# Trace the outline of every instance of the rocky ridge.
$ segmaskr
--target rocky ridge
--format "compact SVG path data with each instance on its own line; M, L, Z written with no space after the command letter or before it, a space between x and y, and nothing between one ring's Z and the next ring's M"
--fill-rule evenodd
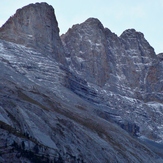
M111 114L120 115L121 120L115 116L113 116L114 121L122 126L126 125L126 120L134 129L134 126L140 127L140 131L135 131L146 136L156 140L162 140L162 122L159 117L162 115L162 76L161 74L162 64L160 57L155 54L154 50L146 40L143 34L133 29L129 29L123 32L121 36L119 37L108 29L103 27L99 20L92 18L90 18L83 23L73 26L66 34L61 36L62 41L65 47L67 54L67 58L71 72L90 84L83 90L88 90L92 89L93 91L82 91L83 86L71 84L74 91L81 96L98 103L103 104L112 109L111 112L108 108L106 113ZM101 81L104 81L103 85L97 81L93 73L86 69L95 69L99 72L95 73ZM107 64L98 64L102 56ZM82 49L86 46L90 51L87 55ZM99 47L105 47L105 50L99 50ZM150 102L155 103L156 108L152 103L153 109L150 104ZM101 35L99 37L97 31L101 31ZM82 65L82 69L78 72L78 68ZM92 61L86 61L90 56ZM99 55L92 56L92 54L98 53ZM94 48L88 47L92 44ZM152 118L152 123L148 120ZM108 70L107 73L102 71ZM95 33L94 37L91 33ZM156 130L160 132L156 134ZM91 35L91 38L86 37ZM88 29L88 22L90 27ZM97 44L100 39L101 42ZM91 63L91 62L93 61L93 67ZM107 76L100 74L107 74ZM82 35L82 40L80 39Z
M18 10L16 14L7 21L0 30L0 65L1 69L0 78L0 94L1 98L0 103L0 162L10 162L11 160L15 162L69 162L80 163L87 162L91 163L102 162L125 162L152 162L150 163L162 162L163 150L162 152L163 129L162 110L163 106L162 101L162 81L163 76L161 72L163 64L161 54L157 56L152 48L145 38L143 34L133 29L125 30L120 37L113 33L108 29L104 27L98 19L91 18L80 24L75 25L65 34L59 37L59 31L57 21L54 14L54 9L46 3L31 4Z

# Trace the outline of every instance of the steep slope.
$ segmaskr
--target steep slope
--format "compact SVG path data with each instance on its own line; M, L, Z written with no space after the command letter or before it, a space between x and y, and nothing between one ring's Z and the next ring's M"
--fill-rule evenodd
M96 116L93 110L98 108L90 103L84 101L73 93L62 86L61 82L65 74L58 66L56 62L49 59L42 54L16 44L1 41L0 62L2 72L1 73L0 84L1 90L0 94L1 98L1 117L0 115L1 132L0 139L3 140L1 146L1 160L8 162L12 161L11 154L16 162L28 161L29 162L46 162L50 161L59 162L113 162L144 162L148 159L150 163L159 161L156 155L146 147L133 138L123 130L115 125L110 123L102 118Z
M70 69L79 74L81 78L86 79L89 83L89 81L103 87L103 86L108 85L109 89L120 94L123 93L125 88L131 90L129 91L135 92L135 89L139 91L142 90L145 84L145 78L149 68L154 60L156 59L156 55L153 48L149 44L145 39L142 33L137 32L133 29L125 30L122 35L119 37L113 33L108 29L103 27L99 20L91 18L79 25L75 25L65 34L61 36L61 38L67 52L68 62L70 65Z
M162 87L163 83L162 76L162 69L163 63L161 57L156 55L153 49L144 37L143 34L133 29L129 29L123 32L121 36L119 37L108 29L103 27L99 20L92 18L90 18L83 23L75 25L65 34L61 36L62 41L65 48L67 59L67 63L69 66L69 70L74 76L69 76L69 83L68 87L73 91L82 97L90 101L99 105L99 109L96 111L99 116L116 123L129 132L135 135L144 136L151 140L162 142L163 138L162 133L162 127L163 123L162 119L163 111L162 97L163 93ZM88 70L90 70L99 70L95 73ZM83 47L87 47L88 50L83 50ZM82 83L76 81L80 81L82 79Z
M137 100L136 87L140 93L140 86L143 80L139 78L130 79L128 75L132 75L132 71L128 70L127 63L134 68L141 63L140 70L144 69L141 59L144 57L145 63L150 63L157 60L153 50L145 40L143 36L135 31L130 31L132 37L140 43L136 47L130 48L132 41L126 38L126 32L119 38L109 30L104 28L100 22L96 19L89 19L80 25L76 25L60 38L57 24L52 7L45 3L31 4L17 11L15 15L7 21L5 25L0 29L0 69L1 67L0 79L0 162L50 162L59 163L63 162L68 163L100 163L117 163L138 163L143 162L156 163L162 162L162 159L158 156L162 156L161 150L154 150L152 144L150 148L145 145L134 136L145 136L153 140L162 140L162 117L157 115L162 113L162 104L154 102L152 103L145 103L141 97ZM132 60L129 56L133 54L134 48L138 56L138 60ZM144 42L142 49L146 47L144 53L139 51L141 42ZM149 77L151 71L149 66L148 71ZM64 45L64 50L61 41L61 38ZM26 21L31 20L29 24ZM143 90L147 90L146 86ZM129 54L129 49L132 49ZM150 83L150 76L148 79Z
M163 101L163 75L162 71L163 67L163 61L160 55L158 55L157 58L158 59L154 62L153 63L149 70L147 75L146 78L146 92L145 90L146 94L144 95L144 99L147 101L156 101L162 103Z

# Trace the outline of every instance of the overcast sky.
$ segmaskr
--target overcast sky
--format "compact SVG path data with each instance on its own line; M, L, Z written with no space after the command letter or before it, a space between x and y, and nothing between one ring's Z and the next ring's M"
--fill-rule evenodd
M163 52L163 0L66 0L60 1L62 0L45 0L44 2L46 2L54 7L56 16L58 21L60 30L60 34L64 33L74 24L80 23L86 20L87 18L92 17L98 18L104 26L108 28L119 36L125 29L133 28L140 32L144 33L145 37L151 45L155 48L155 52L158 53ZM10 16L14 14L17 9L22 7L30 3L41 2L43 1L36 0L38 1L32 0L5 0L0 3L0 26L5 23L5 22Z

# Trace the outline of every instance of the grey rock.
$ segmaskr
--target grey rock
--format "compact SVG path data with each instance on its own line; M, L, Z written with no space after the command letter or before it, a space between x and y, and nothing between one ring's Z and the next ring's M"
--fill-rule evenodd
M71 75L68 79L71 90L85 99L99 105L99 109L97 111L98 116L102 117L109 121L113 121L130 133L134 133L136 135L143 135L152 140L157 141L162 141L162 127L163 121L161 120L162 114L162 84L162 55L156 55L153 48L144 37L143 33L138 32L134 29L129 29L123 32L121 36L119 37L108 29L103 27L99 20L91 18L82 23L74 26L65 34L61 36L62 41L65 48L67 59L67 63L70 69L69 70L75 77ZM89 70L97 70L97 76L101 81ZM86 47L86 52L81 48ZM94 44L94 48L90 47ZM99 59L103 57L103 61ZM97 55L91 55L93 54L99 54ZM101 64L97 64L101 61ZM84 81L81 83L78 81Z
M163 89L163 75L162 71L163 67L163 61L160 56L158 56L158 60L152 64L152 65L149 69L146 80L146 95L144 97L146 101L157 101L161 103L162 103L163 99L163 93L162 95Z
M7 162L69 162L80 163L84 162L95 163L101 162L106 163L110 162L133 163L147 162L152 163L161 163L163 155L162 147L163 135L163 116L162 91L162 69L163 67L161 55L157 56L152 48L141 33L133 29L127 30L119 37L108 29L103 27L99 20L91 18L81 24L75 25L65 34L60 37L57 22L55 18L53 8L45 3L36 3L25 7L17 11L15 15L7 21L5 25L0 29L0 65L1 72L0 75L0 160ZM28 24L27 16L32 22ZM29 35L35 38L33 41Z
M0 136L0 148L1 156L6 162L15 161L22 161L31 162L34 160L37 162L41 160L46 162L47 160L59 162L59 160L73 162L125 162L144 162L148 159L148 162L159 162L157 155L126 132L116 125L103 118L98 116L94 111L100 107L93 104L92 102L84 100L63 86L62 82L66 76L66 73L60 69L57 63L42 54L20 45L1 41L0 44L1 48L0 53L0 66L1 70L0 77L0 98L0 113L1 111L0 122L1 129ZM127 126L133 131L132 126Z
M55 53L55 57L53 54L53 57L59 61L63 62L64 60L64 54L61 41L60 41L58 24L55 16L53 7L45 3L38 3L34 4L31 4L22 8L23 9L18 9L14 15L8 19L6 23L0 28L0 38L4 40L20 44L37 49L39 51L40 51L46 52L45 55L49 55L47 53L51 53L49 54Z
M127 30L119 37L113 33L108 29L103 27L101 23L96 19L91 18L81 24L73 26L66 34L61 36L61 38L67 52L68 62L71 68L75 73L77 72L81 77L89 82L95 83L100 86L109 85L111 90L119 92L117 93L123 92L120 87L129 87L132 91L135 89L144 89L144 82L146 74L151 63L156 57L154 50L145 39L143 33L137 32L133 29ZM114 84L118 84L119 88Z
M76 75L80 74L81 77L85 79L85 77L88 81L96 84L102 86L105 84L108 78L109 72L109 67L107 62L106 41L104 29L103 25L101 24L99 20L92 18L90 18L83 23L79 25L74 25L66 34L61 36L64 45L67 52L67 59L68 59L70 63L70 67L74 70L74 74L76 71Z

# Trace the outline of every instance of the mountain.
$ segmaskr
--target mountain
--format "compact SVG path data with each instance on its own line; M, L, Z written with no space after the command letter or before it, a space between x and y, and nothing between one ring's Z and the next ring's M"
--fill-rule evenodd
M7 21L0 29L0 69L1 67L0 79L0 162L25 162L29 163L33 162L46 163L50 162L57 163L131 163L138 163L142 162L155 163L163 162L163 153L162 149L163 133L163 122L162 118L163 112L163 77L162 73L163 65L162 54L156 55L154 50L144 37L142 33L138 32L134 29L129 29L123 32L119 37L108 29L103 27L102 23L97 19L91 18L80 24L75 25L64 34L59 37L59 30L53 7L45 3L37 3L31 4L20 9L11 17Z
M50 53L52 56L55 51L55 59L59 61L62 61L64 53L62 49L62 44L60 40L59 33L58 23L57 23L53 7L45 3L41 4L37 3L35 4L31 4L27 6L23 7L23 9L18 9L14 15L8 19L6 23L1 27L0 32L0 37L1 39L20 44L37 49L37 51L42 52Z

